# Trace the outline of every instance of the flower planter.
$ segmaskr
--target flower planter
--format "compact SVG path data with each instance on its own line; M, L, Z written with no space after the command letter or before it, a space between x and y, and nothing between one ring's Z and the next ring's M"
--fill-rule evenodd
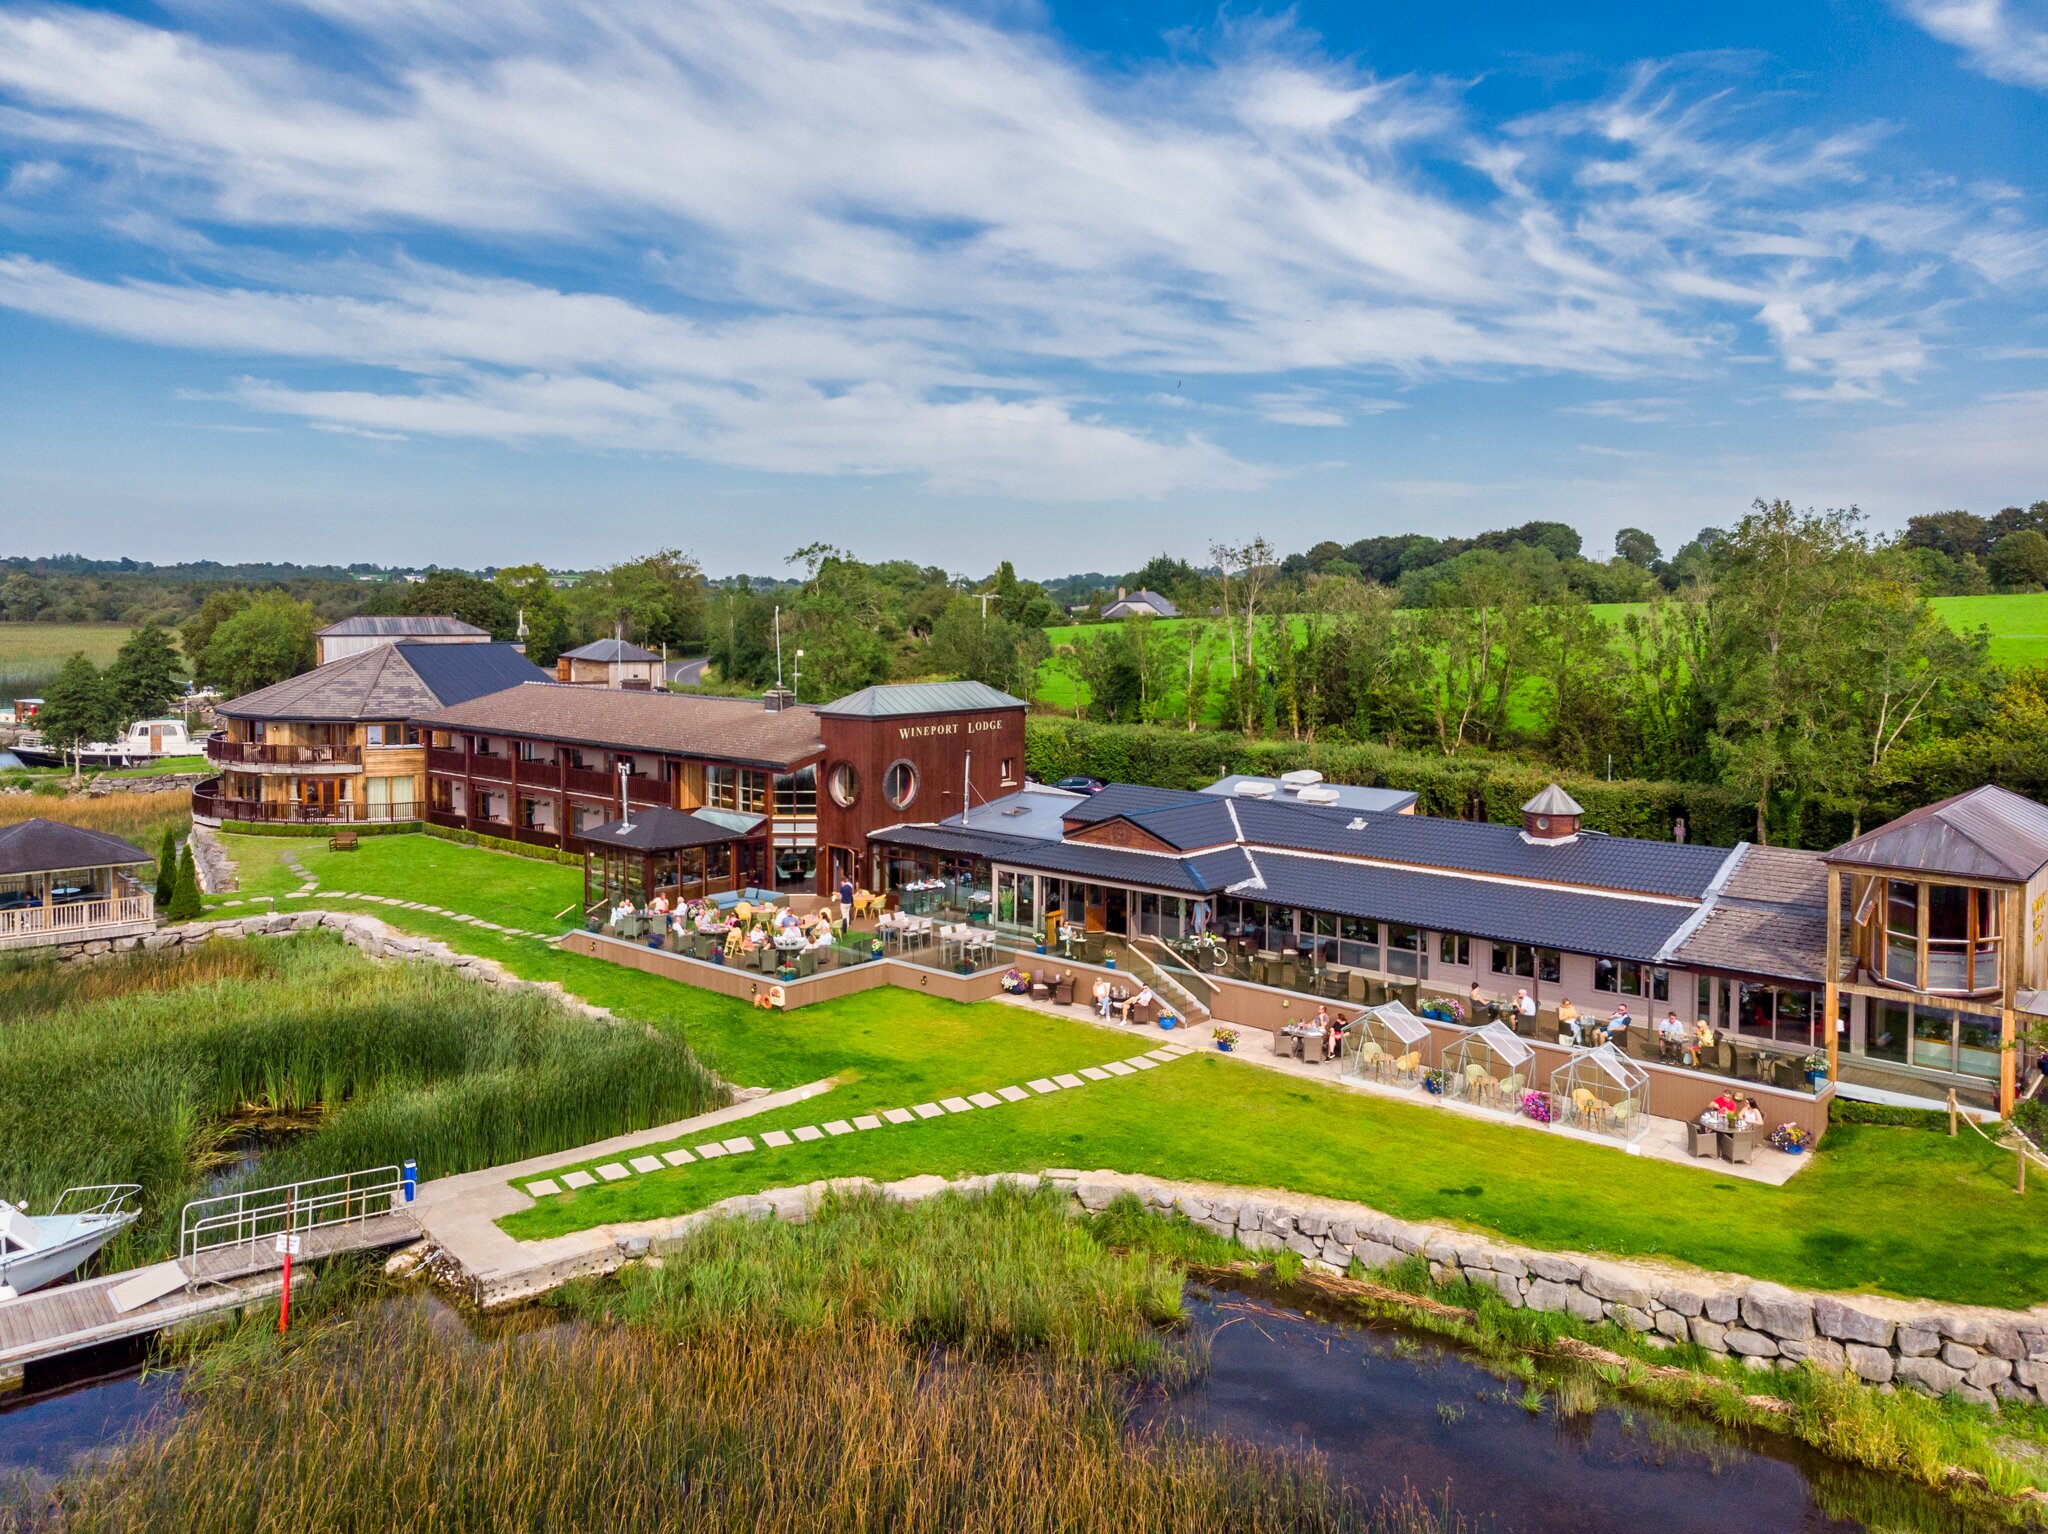
M1177 1020L1171 1014L1162 1014L1158 1020L1157 1026L1163 1030L1171 1030L1178 1026Z
M1222 1040L1215 1040L1215 1047L1218 1051L1228 1053L1234 1051L1235 1046L1233 1042Z

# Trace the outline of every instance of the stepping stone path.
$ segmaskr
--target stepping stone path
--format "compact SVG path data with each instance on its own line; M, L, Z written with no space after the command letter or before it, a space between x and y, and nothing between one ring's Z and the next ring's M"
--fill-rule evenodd
M768 1130L760 1132L760 1147L776 1149L874 1130L994 1108L1102 1081L1131 1076L1199 1051L1170 1044L1120 1061L1082 1068L1081 1072L1031 1080L1023 1086L1012 1085L899 1108L785 1130ZM571 1171L557 1180L545 1177L525 1184L523 1190L535 1199L593 1185L599 1177L609 1183L637 1173L687 1165L693 1161L746 1153L757 1149L754 1139L741 1135L721 1142L707 1142L690 1150L679 1147L662 1154L633 1157L627 1166L614 1162L597 1168L595 1177L588 1171Z
M330 892L326 898L337 900L369 902L443 917L456 922L516 938L528 938L550 943L557 941L555 936L495 923L473 915L415 901L363 892ZM279 851L279 862L303 881L300 888L285 895L285 899L306 899L319 892L318 880L300 861L296 849L284 848ZM241 905L243 900L218 901L217 906Z

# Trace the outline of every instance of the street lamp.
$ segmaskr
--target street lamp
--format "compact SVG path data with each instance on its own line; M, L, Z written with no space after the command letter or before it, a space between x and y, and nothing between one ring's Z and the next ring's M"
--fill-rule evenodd
M623 835L631 831L629 787L630 762L623 760L618 763L622 812L622 821L619 834Z
M799 692L800 664L805 652L802 648L797 648L794 652L794 657L791 669L791 693L792 701L797 701Z

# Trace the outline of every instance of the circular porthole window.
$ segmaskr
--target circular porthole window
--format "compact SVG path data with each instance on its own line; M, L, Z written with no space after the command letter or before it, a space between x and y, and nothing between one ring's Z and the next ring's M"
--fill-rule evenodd
M884 777L883 790L886 799L893 808L900 810L906 808L913 800L917 791L918 779L915 768L906 760L899 760L888 769Z
M833 801L842 808L852 808L858 800L860 791L859 776L852 764L840 761L829 770L827 781L828 791Z

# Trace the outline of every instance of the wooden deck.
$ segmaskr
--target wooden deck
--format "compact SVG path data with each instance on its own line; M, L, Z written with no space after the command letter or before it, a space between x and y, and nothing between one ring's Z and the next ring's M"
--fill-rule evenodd
M123 1312L116 1308L110 1292L143 1270L131 1270L41 1290L0 1304L0 1377L16 1375L25 1365L111 1341L140 1336L277 1293L282 1286L280 1257L268 1241L207 1252L186 1268L187 1283L166 1296ZM307 1263L344 1252L381 1249L417 1240L420 1231L409 1214L395 1212L303 1233L298 1263Z

